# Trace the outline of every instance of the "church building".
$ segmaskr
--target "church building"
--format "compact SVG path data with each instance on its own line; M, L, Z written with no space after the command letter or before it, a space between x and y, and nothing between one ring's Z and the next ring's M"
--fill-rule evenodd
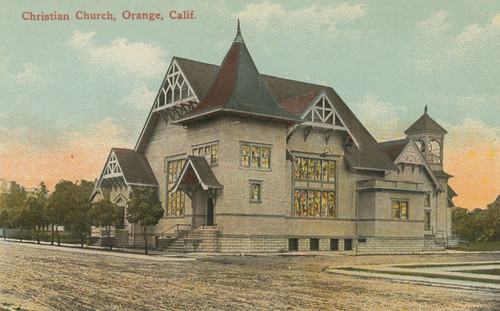
M162 249L176 251L237 252L329 251L419 251L445 248L452 233L451 213L452 199L456 195L448 184L449 175L443 171L443 154L445 130L428 115L427 106L422 116L405 131L406 139L377 142L333 89L329 87L260 74L245 44L238 25L236 37L220 66L177 57L173 58L134 149L112 148L92 196L93 201L108 199L123 207L125 214L129 193L135 186L155 187L165 211L159 223L149 229L151 245ZM141 247L145 244L139 228L125 220L113 230L117 243L123 246ZM100 236L99 229L94 229L93 236Z

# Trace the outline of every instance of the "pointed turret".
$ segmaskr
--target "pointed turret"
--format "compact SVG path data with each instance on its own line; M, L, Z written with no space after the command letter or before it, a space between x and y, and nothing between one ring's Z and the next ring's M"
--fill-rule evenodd
M405 131L404 133L408 135L420 132L424 132L427 131L445 134L447 133L445 129L442 127L427 114L427 109L428 111L427 104L424 109L424 114Z
M413 139L419 148L423 156L434 171L443 171L443 157L444 135L447 134L446 130L442 127L428 115L428 108L426 105L424 109L424 114L405 131L408 139Z
M301 122L300 119L280 106L272 95L267 85L260 75L251 57L242 37L238 19L237 33L232 45L223 61L219 70L211 86L198 105L194 109L184 116L175 121L175 123L186 123L207 115L223 112L249 116L253 116L283 121L293 123Z

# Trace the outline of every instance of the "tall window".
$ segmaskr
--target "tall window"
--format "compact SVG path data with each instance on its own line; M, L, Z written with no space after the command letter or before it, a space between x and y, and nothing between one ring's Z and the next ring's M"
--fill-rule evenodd
M393 218L396 219L408 219L409 213L408 209L409 205L408 201L398 200L393 200Z
M184 215L185 209L185 196L184 192L180 190L173 192L170 190L179 176L184 165L186 159L173 159L166 162L167 182L167 201L166 216L179 216Z
M429 211L425 211L424 216L424 229L426 230L430 230L431 228L431 212Z
M320 181L327 182L335 182L336 169L336 165L335 161L331 160L327 160L310 158L300 157L296 157L294 160L294 174L296 179L299 180Z
M192 150L192 154L196 156L204 156L210 165L214 165L218 164L218 152L219 146L218 141L214 143L206 144L193 147Z
M269 146L253 144L245 144L247 143L241 145L241 167L253 168L258 169L270 169L271 161L271 147Z
M293 167L295 180L302 183L296 185L294 191L294 205L293 212L295 216L324 217L332 218L336 217L336 194L335 190L336 172L336 161L323 159L303 157L298 156L294 158L294 165ZM313 189L304 189L303 187L311 188ZM302 182L307 180L307 184Z
M430 206L430 200L431 202L430 194L425 194L424 199L424 206Z

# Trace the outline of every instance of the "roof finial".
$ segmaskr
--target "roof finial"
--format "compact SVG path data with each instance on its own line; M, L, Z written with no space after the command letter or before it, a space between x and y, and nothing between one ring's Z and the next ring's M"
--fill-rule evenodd
M427 114L428 106L427 108L427 104L424 109L424 113Z
M238 17L237 28L237 33L234 41L237 42L243 42L243 39L241 33L240 26L240 22Z

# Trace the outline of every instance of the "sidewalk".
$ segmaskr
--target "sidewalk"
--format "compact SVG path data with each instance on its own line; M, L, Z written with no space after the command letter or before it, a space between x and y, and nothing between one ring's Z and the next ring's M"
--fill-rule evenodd
M145 260L158 261L195 261L196 258L179 253L171 253L161 252L154 249L148 250L149 254L144 254L144 249L120 248L115 248L111 251L107 250L107 248L98 246L89 246L85 245L83 249L79 244L61 243L59 247L55 242L53 246L48 242L42 242L38 245L36 241L28 240L24 240L21 243L17 240L8 239L5 242L2 238L0 245L3 244L17 245L20 247L28 247L37 248L55 251L61 251L77 253L82 253L95 254L107 256L112 256Z

